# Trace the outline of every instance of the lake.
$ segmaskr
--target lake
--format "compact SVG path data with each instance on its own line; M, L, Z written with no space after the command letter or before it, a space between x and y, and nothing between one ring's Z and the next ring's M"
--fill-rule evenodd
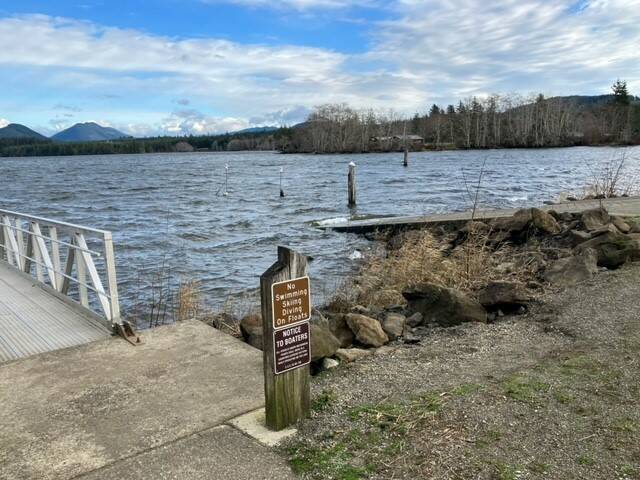
M369 243L359 236L320 231L306 223L314 220L348 216L346 178L349 161L357 162L358 214L423 214L467 210L472 206L463 180L475 185L481 166L485 163L480 201L482 207L509 207L534 206L557 197L560 192L579 192L606 163L626 155L628 176L640 174L640 147L620 148L577 147L560 149L461 151L411 153L409 168L402 168L402 154L330 155L284 155L266 152L159 154L0 159L2 182L0 208L111 230L114 234L120 294L125 310L164 263L175 279L200 281L208 303L218 307L226 300L256 289L260 275L276 258L276 246L285 244L315 258L311 270L316 304L333 291L357 263L357 251L366 249ZM279 197L280 168L283 168L284 199ZM225 197L225 165L228 165L227 193Z

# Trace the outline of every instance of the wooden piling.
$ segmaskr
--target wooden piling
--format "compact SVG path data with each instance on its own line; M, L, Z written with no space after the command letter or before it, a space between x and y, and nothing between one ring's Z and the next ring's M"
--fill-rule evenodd
M308 276L308 264L311 259L288 248L278 246L278 259L260 278L261 294L261 308L263 323L263 353L266 423L268 428L274 430L281 430L308 416L310 412L310 372L308 364L279 374L275 374L274 325L274 315L273 306L274 302L272 286L277 283Z
M281 198L285 197L284 191L282 185L282 180L284 171L284 167L281 167L280 170L280 196Z
M408 167L408 158L409 156L408 149L405 145L404 154L404 158L403 165L404 167Z
M348 207L355 207L357 203L356 196L356 166L354 162L350 162L349 166L348 179Z

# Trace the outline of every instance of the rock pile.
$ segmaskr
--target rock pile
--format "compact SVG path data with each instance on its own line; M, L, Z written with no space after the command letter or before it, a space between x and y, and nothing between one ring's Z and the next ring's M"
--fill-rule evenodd
M354 305L347 311L314 311L312 319L311 343L312 359L317 368L334 368L340 362L349 363L386 348L387 343L408 344L420 342L430 328L449 327L469 322L491 322L505 315L524 313L535 297L532 291L538 290L546 284L563 288L591 279L599 269L615 269L629 261L640 260L640 226L632 221L611 215L603 208L577 213L560 213L532 208L520 210L511 217L501 218L486 222L472 221L451 236L448 247L452 251L462 246L471 235L484 235L489 246L497 250L505 244L517 247L518 256L497 266L498 273L518 272L525 263L532 273L528 282L515 275L512 280L487 278L481 289L470 291L463 291L432 283L418 283L408 286L401 291L385 288L380 290L373 305ZM262 348L262 323L259 315L249 315L240 322L242 334L247 342L257 348ZM395 249L401 241L399 235L390 239L390 248Z

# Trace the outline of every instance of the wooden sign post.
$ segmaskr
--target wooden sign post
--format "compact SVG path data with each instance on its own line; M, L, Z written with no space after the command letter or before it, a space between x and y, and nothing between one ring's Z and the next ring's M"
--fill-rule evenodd
M309 364L311 355L310 346L311 287L308 275L308 264L311 259L285 247L278 247L278 260L261 277L261 301L263 325L263 349L266 411L266 426L273 430L281 430L295 423L300 419L309 416L310 408Z

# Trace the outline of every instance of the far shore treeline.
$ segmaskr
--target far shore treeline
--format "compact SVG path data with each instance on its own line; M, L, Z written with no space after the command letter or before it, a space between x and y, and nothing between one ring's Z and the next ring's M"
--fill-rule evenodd
M204 151L276 150L285 153L358 153L396 151L407 147L413 150L434 149L532 148L586 145L640 145L640 98L630 95L624 82L618 81L612 86L613 94L596 96L575 96L546 98L542 95L524 97L517 95L493 95L486 98L473 97L449 106L433 105L427 113L404 118L395 113L355 109L343 104L329 104L317 107L305 122L292 127L215 135L121 139L95 142L58 142L42 138L0 139L0 156L39 156L146 153Z

